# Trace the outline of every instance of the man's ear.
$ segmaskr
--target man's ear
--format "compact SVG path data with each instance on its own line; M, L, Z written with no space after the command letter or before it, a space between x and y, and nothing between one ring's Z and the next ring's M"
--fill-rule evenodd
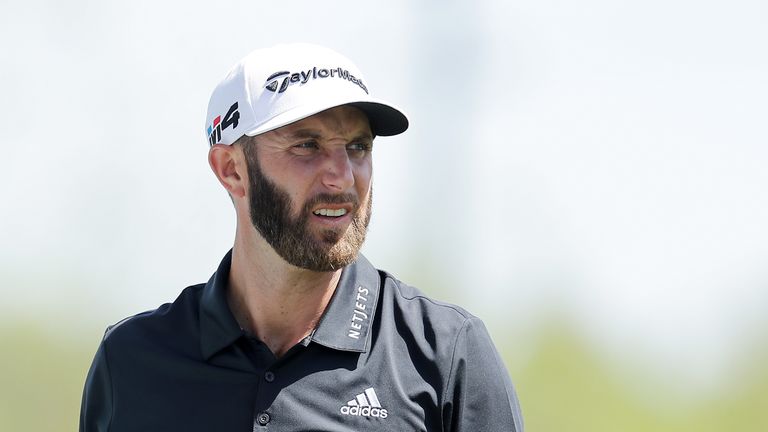
M208 158L209 164L214 173L222 185L234 199L244 197L246 193L247 169L244 156L238 145L214 144L209 151Z

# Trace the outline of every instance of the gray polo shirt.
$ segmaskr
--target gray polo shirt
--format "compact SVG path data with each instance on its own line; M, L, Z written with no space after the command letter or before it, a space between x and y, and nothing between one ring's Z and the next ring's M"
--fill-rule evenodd
M124 320L108 329L98 349L86 381L81 410L80 432L262 431L522 431L522 421L517 400L510 378L482 322L461 308L432 300L373 266L363 257L344 269L337 290L314 332L278 359L264 344L242 331L227 306L226 292L232 252L228 253L208 283L187 287L174 302Z

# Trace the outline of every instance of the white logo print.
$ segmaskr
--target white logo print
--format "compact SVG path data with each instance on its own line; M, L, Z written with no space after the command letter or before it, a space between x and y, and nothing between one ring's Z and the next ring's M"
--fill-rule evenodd
M346 405L341 407L340 410L341 414L348 415L370 417L386 418L388 414L387 410L382 407L373 387L371 387L359 394L352 400L348 401Z
M356 339L359 339L362 327L364 321L368 319L368 314L366 313L368 298L366 297L369 293L369 289L359 286L352 317L348 331L348 337Z

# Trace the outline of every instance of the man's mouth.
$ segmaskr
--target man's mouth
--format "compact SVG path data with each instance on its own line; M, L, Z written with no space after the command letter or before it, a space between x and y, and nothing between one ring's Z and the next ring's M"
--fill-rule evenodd
M347 214L347 210L343 208L337 209L332 209L322 208L313 211L313 215L314 214L318 216L333 217L339 217L343 216Z

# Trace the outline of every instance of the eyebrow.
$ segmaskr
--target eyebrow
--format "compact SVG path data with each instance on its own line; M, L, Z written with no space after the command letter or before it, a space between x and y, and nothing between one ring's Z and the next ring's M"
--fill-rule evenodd
M297 139L311 138L316 139L321 139L321 134L315 130L307 129L301 129L291 133L287 136L288 138Z
M318 140L322 138L322 135L317 130L311 129L300 129L287 135L288 139L307 139L309 138ZM372 134L367 132L363 132L350 140L350 141L371 140L374 138Z

